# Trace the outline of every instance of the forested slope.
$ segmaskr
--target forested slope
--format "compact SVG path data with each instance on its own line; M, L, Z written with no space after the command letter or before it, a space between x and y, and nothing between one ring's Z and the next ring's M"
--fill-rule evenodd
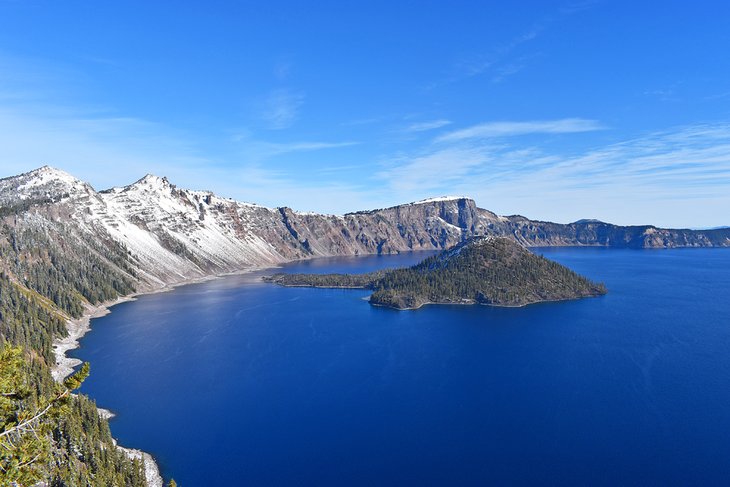
M106 420L100 417L94 403L84 396L71 395L74 384L57 384L51 377L51 368L54 364L53 341L67 333L65 323L67 319L80 317L86 306L110 300L134 290L124 250L111 241L104 247L96 241L84 241L56 226L44 225L19 231L5 222L0 230L0 485L18 485L87 486L145 486L146 482L141 462L131 460L115 446ZM13 214L6 207L5 216Z

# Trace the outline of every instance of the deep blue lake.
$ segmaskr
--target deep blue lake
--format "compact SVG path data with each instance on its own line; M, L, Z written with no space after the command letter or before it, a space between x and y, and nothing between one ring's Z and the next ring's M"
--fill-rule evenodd
M565 248L535 250L607 285L610 293L604 297L515 308L472 306L429 306L416 311L397 311L369 306L365 291L285 288L260 282L257 275L234 276L148 296L114 307L110 315L95 320L75 356L92 362L92 373L81 390L117 414L110 426L121 444L153 453L167 478L173 476L182 487L238 485L252 486L603 485L730 485L730 249L636 250ZM287 272L360 272L418 262L424 254L406 254L398 256L322 259L285 266Z

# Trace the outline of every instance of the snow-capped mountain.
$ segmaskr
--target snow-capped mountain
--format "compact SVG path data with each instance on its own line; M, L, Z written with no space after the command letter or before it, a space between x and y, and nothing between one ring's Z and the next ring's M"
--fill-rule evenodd
M297 212L288 208L270 208L219 197L211 192L180 189L163 177L148 175L130 185L97 192L88 184L60 170L45 166L28 173L0 180L0 215L4 222L3 237L20 241L30 231L66 252L84 248L143 288L153 288L194 278L317 256L349 255L446 248L474 235L506 235L525 245L600 245L629 247L730 246L730 230L695 231L658 229L654 227L621 227L586 219L569 225L533 221L519 216L503 217L477 207L473 200L465 197L440 197L383 209L358 212L339 216Z
M125 257L135 271L135 278L144 285L154 287L212 274L237 271L251 267L277 264L295 259L331 255L344 255L438 248L459 242L465 230L459 227L459 221L475 220L476 206L469 200L448 198L372 212L364 212L341 216L300 213L287 208L269 208L219 197L210 192L179 189L165 178L149 175L130 185L97 192L91 186L60 170L45 166L25 174L0 180L0 203L9 230L17 233L29 228L45 230L55 242L61 233L67 247L72 244L84 247L92 241L113 242L125 249Z

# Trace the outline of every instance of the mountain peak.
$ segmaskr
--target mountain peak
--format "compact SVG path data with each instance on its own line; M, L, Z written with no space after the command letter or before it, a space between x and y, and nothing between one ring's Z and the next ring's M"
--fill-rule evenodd
M168 178L163 176L161 177L151 173L147 173L144 177L137 181L138 182L151 183L157 183L170 184L169 180L167 179Z
M81 194L85 194L94 190L88 184L62 170L44 164L44 166L19 175L0 179L0 201L9 202L20 200L51 200L56 201Z
M125 187L124 189L139 189L144 188L156 190L160 190L172 188L176 187L170 183L167 177L162 177L149 173L143 177L131 184Z
M48 165L44 165L40 167L15 177L40 178L49 180L53 179L70 182L78 182L80 180L65 171Z

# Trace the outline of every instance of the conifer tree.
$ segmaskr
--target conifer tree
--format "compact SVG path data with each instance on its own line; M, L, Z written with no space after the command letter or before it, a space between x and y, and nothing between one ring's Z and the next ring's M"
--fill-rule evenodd
M55 421L68 405L68 400L72 391L78 388L89 374L89 363L84 363L80 370L65 380L63 386L56 384L51 395L39 394L31 388L23 351L20 347L4 347L0 353L0 429L0 485L31 485L42 479L50 456L50 435Z

